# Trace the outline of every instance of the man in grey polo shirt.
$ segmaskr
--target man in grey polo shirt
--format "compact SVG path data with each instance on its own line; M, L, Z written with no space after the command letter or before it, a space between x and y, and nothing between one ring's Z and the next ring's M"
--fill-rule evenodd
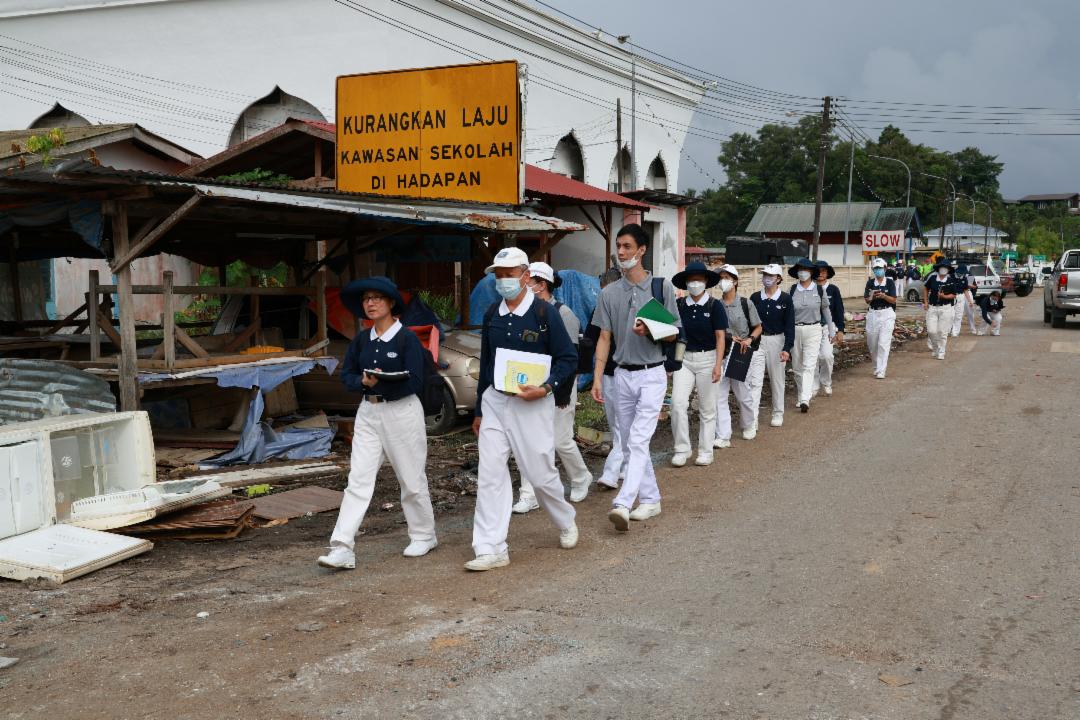
M641 260L649 246L648 236L639 224L629 224L619 230L616 239L617 256L623 279L604 287L599 298L594 323L602 330L596 348L594 378L602 378L613 336L615 343L615 397L606 400L616 404L620 438L624 455L628 460L624 481L608 515L617 530L629 530L629 520L644 520L661 513L660 496L649 449L667 388L667 374L664 367L666 356L664 344L650 339L643 325L635 319L638 311L654 297L652 274L642 267ZM663 279L662 294L664 305L676 319L674 324L681 327L674 289L670 281ZM592 397L599 403L605 402L602 382L593 382ZM636 500L639 506L630 512Z

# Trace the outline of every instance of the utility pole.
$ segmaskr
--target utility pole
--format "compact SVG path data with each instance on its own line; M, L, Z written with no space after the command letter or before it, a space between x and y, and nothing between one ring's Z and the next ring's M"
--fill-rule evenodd
M844 243L842 254L842 265L847 265L848 235L850 226L852 191L852 186L854 165L855 139L852 131L850 138L851 147L850 150L849 173L849 179L847 195L847 204L845 216Z
M622 182L623 178L623 163L622 138L621 97L616 99L616 130L617 142L616 165L617 169L616 190L617 194L623 192Z
M818 258L820 239L820 226L825 166L830 126L831 96L824 97L821 134L821 143L818 166L815 200L815 210L814 217L812 258L815 262Z

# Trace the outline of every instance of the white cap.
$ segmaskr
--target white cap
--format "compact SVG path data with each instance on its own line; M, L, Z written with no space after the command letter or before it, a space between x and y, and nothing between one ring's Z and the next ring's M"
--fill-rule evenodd
M876 258L872 261L871 266L873 268L883 268L887 267L887 263L883 259L879 258Z
M553 268L548 264L544 262L534 262L529 265L529 273L531 277L543 279L549 281L554 285L555 281L555 276Z
M724 264L717 269L717 273L723 273L728 274L732 276L737 279L739 278L739 273L738 269L734 266L729 264Z
M485 269L485 273L491 273L497 268L513 268L529 265L529 259L526 253L521 249L517 247L509 247L501 250L495 255L493 263Z
M762 274L776 275L781 276L783 275L783 269L781 265L775 263L764 265L761 271Z

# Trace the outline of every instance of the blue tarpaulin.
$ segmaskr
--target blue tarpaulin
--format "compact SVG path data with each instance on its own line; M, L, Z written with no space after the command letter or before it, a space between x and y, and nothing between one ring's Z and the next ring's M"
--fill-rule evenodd
M0 236L16 227L42 227L66 221L72 230L78 234L84 242L98 252L85 254L92 257L100 252L103 232L103 218L100 211L101 205L99 201L92 200L46 202L0 212ZM48 251L35 252L35 248L28 248L20 251L20 259L28 260L45 259L52 256Z

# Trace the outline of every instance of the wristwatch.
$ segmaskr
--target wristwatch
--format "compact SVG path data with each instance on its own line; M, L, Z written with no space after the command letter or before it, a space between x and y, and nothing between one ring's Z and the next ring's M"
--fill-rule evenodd
M551 384L547 383L546 383L541 386L541 387L545 389L547 395L553 394L553 388Z

